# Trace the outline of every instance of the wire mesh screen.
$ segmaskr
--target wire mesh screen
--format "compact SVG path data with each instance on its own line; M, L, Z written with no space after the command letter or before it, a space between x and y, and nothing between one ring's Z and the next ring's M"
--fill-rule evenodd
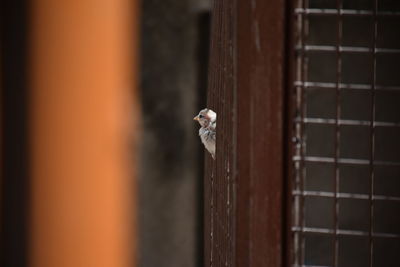
M295 48L296 52L295 61L294 101L295 111L293 138L294 145L292 162L293 170L292 189L291 258L292 266L320 266L361 267L370 266L383 267L400 266L400 0L295 0L294 12Z

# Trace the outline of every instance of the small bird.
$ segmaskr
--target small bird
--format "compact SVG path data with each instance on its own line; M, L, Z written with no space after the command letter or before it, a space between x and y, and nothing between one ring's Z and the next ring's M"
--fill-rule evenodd
M206 108L202 110L201 110L198 115L194 117L194 120L198 121L201 127L199 130L199 135L201 140L208 152L212 155L213 159L215 159L216 143L216 124L217 114L213 111L210 109Z

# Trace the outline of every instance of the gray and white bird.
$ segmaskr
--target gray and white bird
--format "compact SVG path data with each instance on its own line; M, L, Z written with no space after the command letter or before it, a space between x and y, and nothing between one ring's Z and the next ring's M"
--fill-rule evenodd
M198 121L201 127L199 130L199 135L201 140L208 152L212 155L213 159L215 159L216 143L216 124L217 114L213 111L210 109L206 108L202 110L201 110L198 115L194 117L194 120Z

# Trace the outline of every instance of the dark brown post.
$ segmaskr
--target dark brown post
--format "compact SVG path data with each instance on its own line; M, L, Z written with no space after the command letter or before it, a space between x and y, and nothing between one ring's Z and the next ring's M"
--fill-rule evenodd
M205 266L253 266L274 267L283 265L283 238L285 230L283 218L284 214L284 119L285 115L284 104L285 70L285 0L265 1L261 0L245 1L236 1L215 1L212 20L212 39L210 57L209 96L209 106L217 111L218 117L217 144L217 157L215 161L209 158L206 165L207 170L205 180Z

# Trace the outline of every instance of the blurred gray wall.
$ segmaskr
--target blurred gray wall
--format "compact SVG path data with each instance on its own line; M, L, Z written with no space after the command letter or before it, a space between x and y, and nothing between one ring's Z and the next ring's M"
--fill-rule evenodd
M197 1L181 0L142 0L141 37L141 88L143 112L143 134L141 146L141 159L139 181L139 267L192 267L202 265L202 189L203 153L197 133L199 127L193 122L193 117L204 104L206 95L209 11L210 4L208 0Z

